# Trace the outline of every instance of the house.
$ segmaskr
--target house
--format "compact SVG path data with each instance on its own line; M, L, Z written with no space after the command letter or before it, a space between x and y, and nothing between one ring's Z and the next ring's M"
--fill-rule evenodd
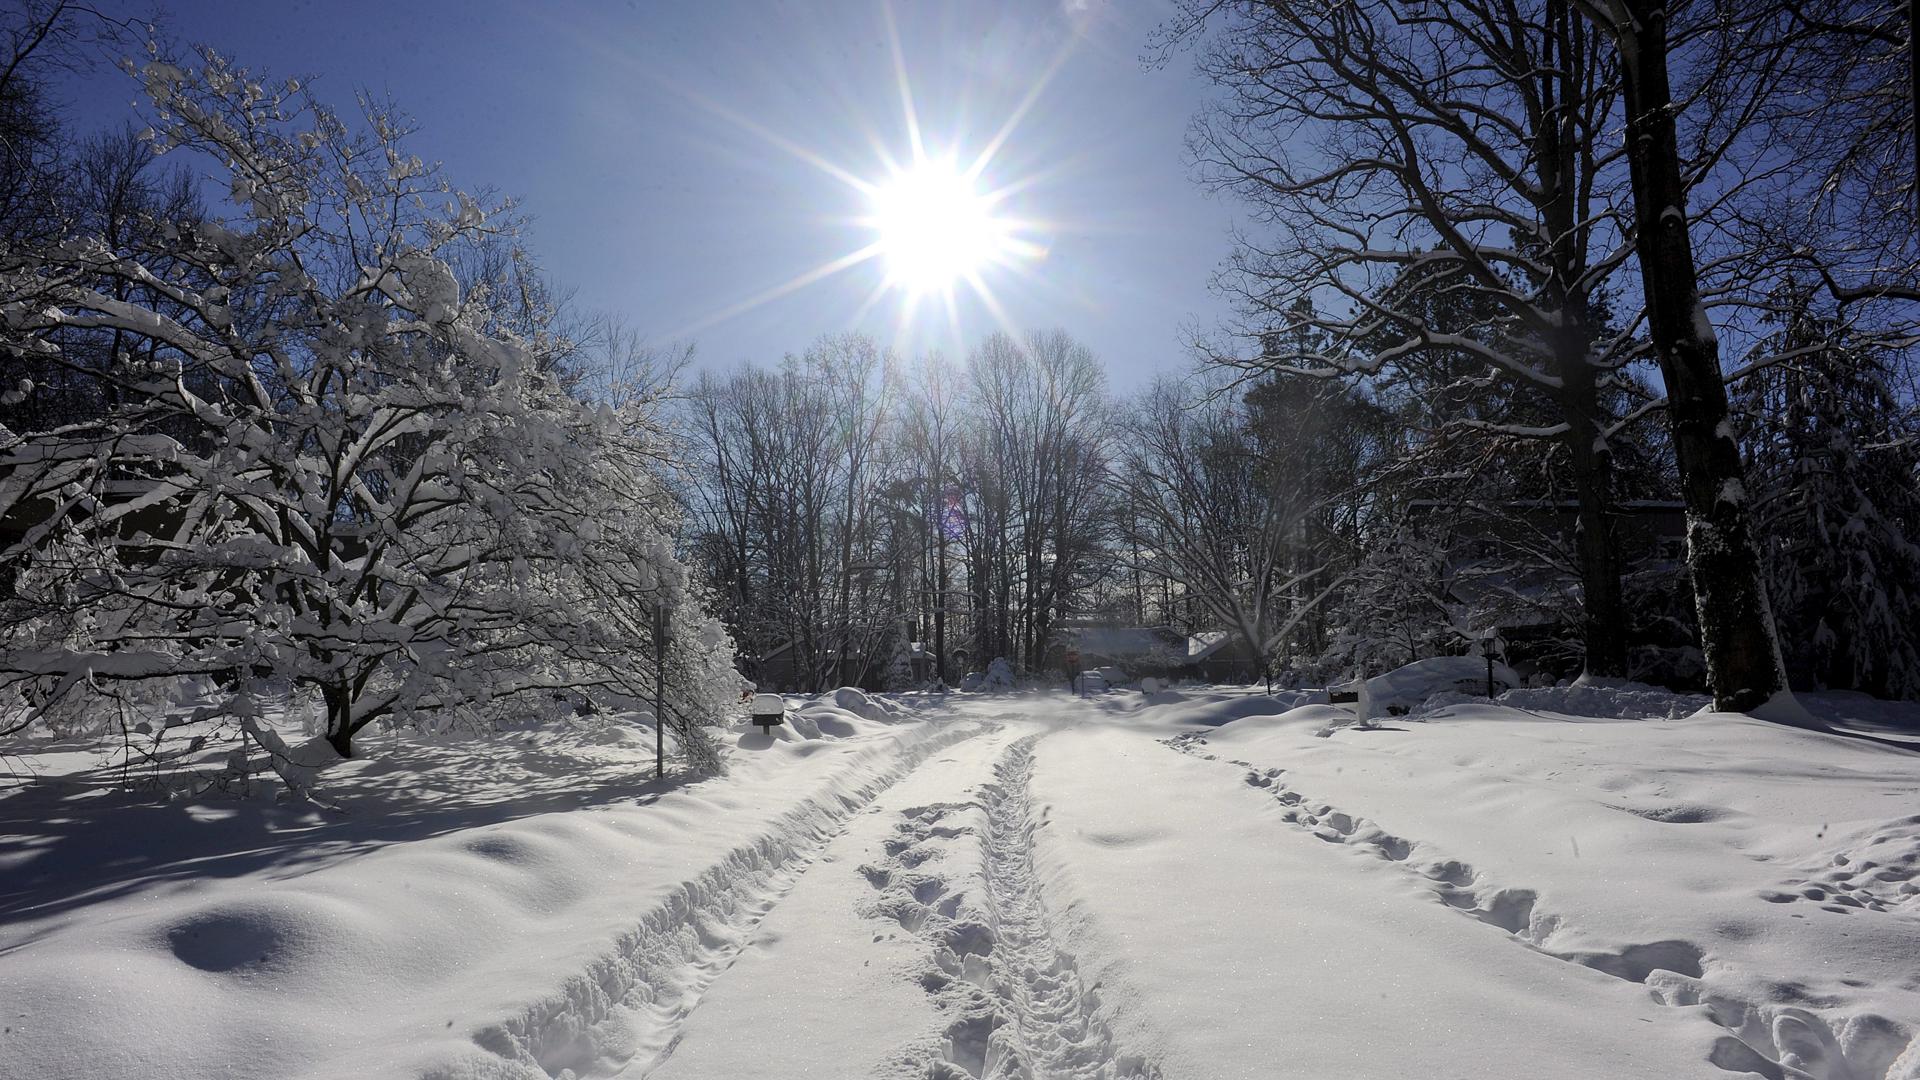
M761 690L772 692L806 692L851 684L873 692L899 688L888 685L889 671L895 660L899 638L885 639L869 651L857 644L840 650L837 636L814 641L814 655L809 657L800 639L790 639L755 657L742 654L741 665ZM916 685L931 681L937 666L930 643L909 641L905 643L905 660L911 681Z
M1574 500L1511 500L1490 506L1462 505L1442 500L1418 500L1409 506L1410 524L1438 546L1442 589L1464 625L1497 629L1505 644L1507 660L1525 675L1539 669L1562 675L1578 666L1577 620L1581 599L1574 549L1579 507ZM1671 592L1676 582L1683 581L1687 554L1685 503L1666 500L1627 500L1614 504L1611 525L1625 585L1641 584L1645 590Z
M1242 634L1232 631L1214 630L1194 633L1188 637L1188 655L1178 675L1218 683L1248 683L1259 679L1265 671L1265 663Z
M1146 676L1228 683L1248 683L1260 677L1265 664L1240 633L1221 630L1188 632L1169 626L1131 627L1086 623L1057 626L1053 644L1047 654L1049 666L1064 670L1067 651L1080 653L1079 670L1116 667L1135 679Z
M1109 666L1118 668L1135 678L1148 675L1167 677L1174 675L1188 658L1188 639L1185 633L1169 626L1129 627L1084 623L1067 623L1056 627L1052 644L1047 652L1047 666L1066 671L1066 653L1079 653L1078 670L1086 670Z

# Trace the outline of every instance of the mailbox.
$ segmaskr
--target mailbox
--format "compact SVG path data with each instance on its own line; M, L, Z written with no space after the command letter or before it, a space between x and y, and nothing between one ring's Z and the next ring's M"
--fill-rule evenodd
M786 707L784 699L780 695L762 693L754 696L751 700L749 710L753 723L769 734L773 728L783 722Z

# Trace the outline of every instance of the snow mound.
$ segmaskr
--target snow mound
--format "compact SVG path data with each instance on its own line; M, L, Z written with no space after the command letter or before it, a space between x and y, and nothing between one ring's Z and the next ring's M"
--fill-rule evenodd
M870 721L885 722L891 721L900 711L899 707L883 700L878 699L855 687L844 686L834 691L833 703L839 709Z
M984 680L984 689L993 692L1009 692L1015 688L1015 672L1005 657L997 657L989 664Z
M339 912L320 910L329 905L315 897L286 894L223 902L186 915L160 929L167 950L182 963L205 972L244 978L310 968L329 943L351 940L352 934L342 926L352 922Z
M737 720L734 729L738 734L736 745L743 749L763 751L782 744L808 743L844 737L839 732L852 729L854 723L863 723L851 714L824 705L811 709L799 708L787 710L782 722L764 731L746 719ZM809 753L820 748L816 746L809 749L790 748L801 754ZM826 713L825 719L828 730L822 730L822 712Z
M811 702L789 713L789 718L804 717L820 735L833 738L845 738L870 734L884 729L893 720L889 714L876 708L874 716L820 702Z
M1675 719L1695 713L1710 706L1711 700L1703 695L1679 693L1638 683L1606 681L1602 682L1577 682L1569 686L1511 689L1497 698L1500 704L1533 711L1610 719Z
M1410 711L1438 694L1449 692L1468 695L1485 691L1488 677L1486 659L1475 656L1442 656L1419 660L1365 681L1373 713ZM1495 662L1492 671L1496 690L1518 686L1523 682L1506 664ZM1353 680L1330 688L1339 692L1359 689L1359 680Z
M1224 728L1246 718L1259 718L1262 725L1271 724L1275 717L1292 712L1296 706L1291 696L1219 693L1188 696L1164 691L1149 697L1149 705L1157 706L1153 711L1153 721L1169 724Z

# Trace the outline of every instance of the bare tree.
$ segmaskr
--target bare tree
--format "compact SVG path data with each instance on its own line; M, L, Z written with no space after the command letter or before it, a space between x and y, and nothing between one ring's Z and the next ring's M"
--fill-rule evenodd
M705 375L692 389L688 403L697 451L708 467L695 476L691 494L702 556L727 599L727 617L758 658L791 649L802 684L812 690L843 681L859 681L881 642L898 629L877 546L883 538L879 496L886 480L882 438L890 429L898 382L892 358L865 336L828 337L775 371L747 368L723 379Z
M1351 578L1352 561L1323 521L1332 492L1316 451L1323 435L1330 447L1341 440L1330 428L1353 417L1329 401L1328 416L1300 416L1278 446L1263 440L1236 391L1197 392L1172 381L1161 381L1142 394L1123 429L1117 471L1129 512L1121 516L1125 560L1170 580L1203 611L1209 624L1229 627L1267 666L1302 623L1339 594ZM1332 387L1326 397L1345 396Z
M1101 369L1090 351L1060 331L1031 334L1023 343L1001 334L990 335L968 358L967 427L961 457L966 525L963 534L977 617L975 631L980 657L1002 655L1029 671L1041 665L1058 615L1072 607L1077 591L1104 568L1105 483L1112 414Z
M930 627L935 677L944 683L948 678L948 633L955 597L967 594L953 588L951 553L961 534L962 497L957 485L957 448L962 373L937 355L920 364L900 422L905 477L915 498L916 519L920 535L922 585L916 592L926 613L925 624Z
M1689 559L1709 680L1718 709L1752 712L1788 691L1769 605L1719 355L1719 340L1701 300L1700 279L1689 228L1688 191L1669 72L1669 14L1663 5L1645 0L1570 0L1614 46L1624 73L1627 147L1631 169L1636 246L1648 328L1667 391L1666 408L1688 513ZM1769 713L1786 722L1811 723L1799 709L1783 707Z
M1618 556L1609 514L1614 495L1611 396L1640 350L1607 310L1631 251L1612 197L1622 180L1621 155L1601 138L1618 102L1616 67L1600 40L1562 4L1457 3L1437 6L1367 0L1335 5L1191 5L1186 33L1217 23L1202 69L1230 92L1198 127L1193 146L1208 181L1247 197L1268 233L1242 236L1223 284L1243 309L1262 347L1255 359L1226 362L1330 377L1371 378L1409 365L1449 373L1437 393L1480 403L1436 419L1436 433L1457 439L1475 432L1544 442L1564 457L1579 508L1575 540L1582 588L1587 671L1622 676L1626 661Z

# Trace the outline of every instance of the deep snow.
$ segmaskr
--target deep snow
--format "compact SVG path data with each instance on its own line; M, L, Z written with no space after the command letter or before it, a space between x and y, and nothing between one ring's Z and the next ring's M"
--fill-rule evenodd
M732 775L682 787L650 784L651 739L630 730L561 728L497 739L381 741L327 782L342 814L245 802L153 807L60 780L89 760L77 748L50 748L31 763L45 778L0 794L0 988L10 1014L0 1037L0 1076L889 1077L1812 1077L1818 1080L1915 1080L1920 1058L1920 754L1894 742L1807 733L1733 716L1687 715L1690 702L1639 687L1512 692L1498 704L1453 695L1363 730L1342 709L1240 690L952 695L891 700L847 692L805 702L771 738L742 725L729 739ZM1814 699L1815 711L1885 737L1915 720L1914 708L1838 697Z

